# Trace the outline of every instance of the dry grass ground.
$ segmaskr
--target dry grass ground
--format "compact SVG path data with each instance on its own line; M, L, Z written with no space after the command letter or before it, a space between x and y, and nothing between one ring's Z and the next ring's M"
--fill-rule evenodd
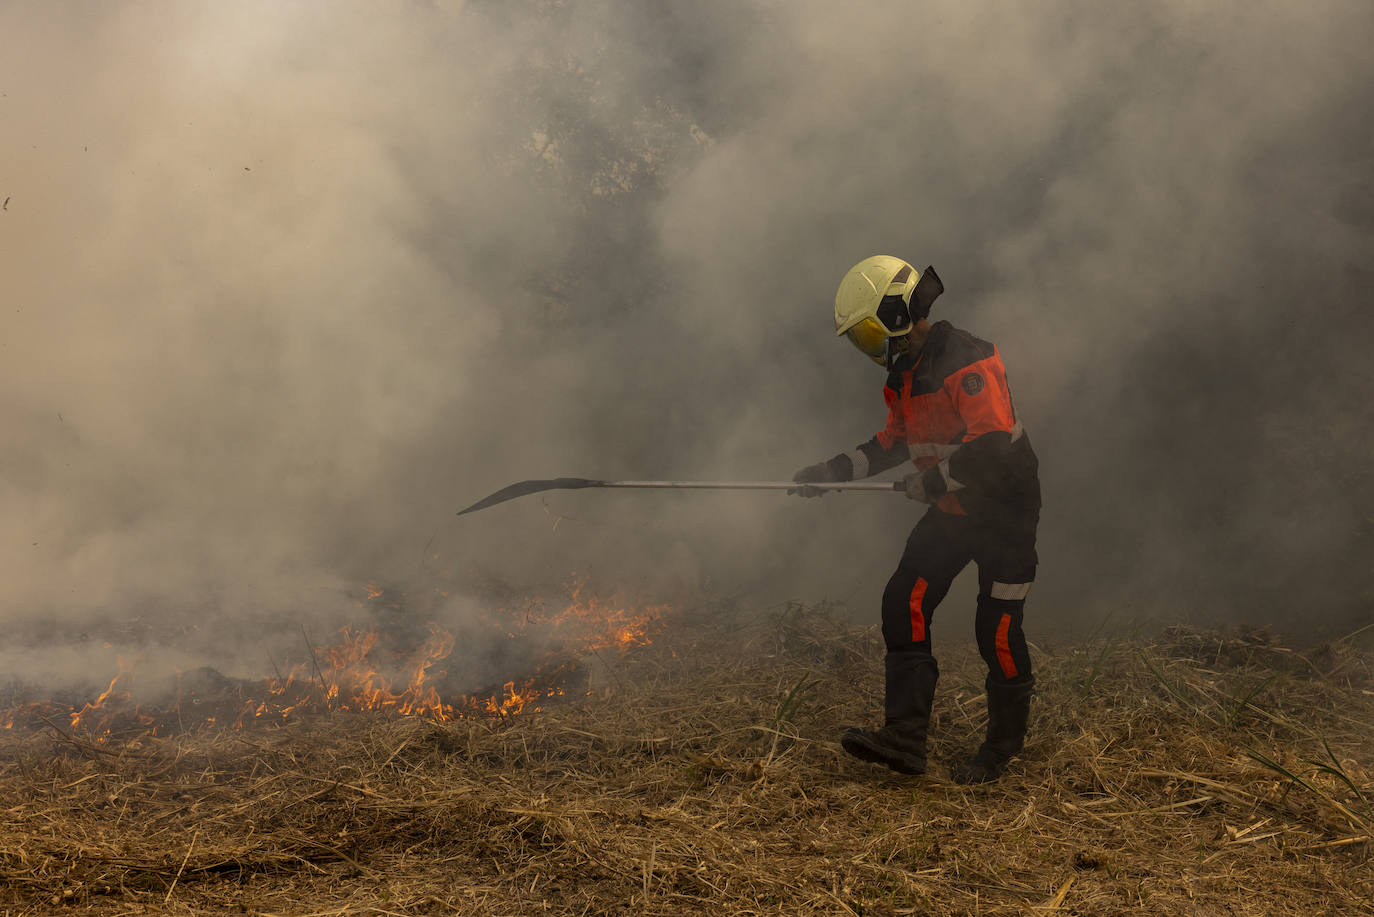
M931 775L904 779L843 757L834 740L844 724L871 721L881 702L880 647L874 635L817 612L793 608L747 620L721 608L671 623L655 642L594 671L589 693L505 722L437 723L340 714L269 730L128 738L99 745L54 731L0 735L0 913L339 914L1078 914L1301 915L1374 913L1370 834L1374 832L1374 658L1344 642L1301 655L1264 637L1170 631L1149 642L1105 642L1037 655L1040 688L1025 756L998 785L964 789L945 780L947 762L971 749L984 722L981 664L972 649L945 641Z

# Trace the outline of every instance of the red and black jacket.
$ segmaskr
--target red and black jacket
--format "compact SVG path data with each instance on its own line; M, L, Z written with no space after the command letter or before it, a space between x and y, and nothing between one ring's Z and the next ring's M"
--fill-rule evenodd
M964 514L990 502L1007 507L1030 509L1040 507L1037 459L1015 410L1003 363L995 346L943 321L934 324L920 352L890 373L883 393L889 412L885 428L855 450L832 458L828 464L834 480L848 480L870 476L910 460L925 473L926 493L938 498L936 505L945 513Z

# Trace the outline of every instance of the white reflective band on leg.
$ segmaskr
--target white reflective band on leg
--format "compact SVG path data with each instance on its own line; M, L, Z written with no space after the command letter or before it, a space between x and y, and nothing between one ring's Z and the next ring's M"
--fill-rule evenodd
M845 454L850 458L853 470L852 476L855 481L870 476L870 469L869 462L866 455L860 450L855 450Z
M1031 583L1010 584L997 582L993 582L990 591L990 597L994 599L1009 600L1022 600L1026 598L1031 588Z

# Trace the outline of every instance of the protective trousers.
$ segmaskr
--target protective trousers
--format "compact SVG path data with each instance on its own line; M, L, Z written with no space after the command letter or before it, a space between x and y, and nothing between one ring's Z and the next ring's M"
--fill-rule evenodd
M931 624L934 612L958 574L971 560L978 565L979 580L975 632L980 652L988 667L988 688L1033 683L1031 664L1022 627L1024 604L1036 571L1035 536L1039 513L1037 508L1014 508L986 504L969 508L970 515L953 515L932 507L920 520L909 537L897 569L887 584L882 601L882 626L890 667L913 668L935 663L931 650ZM901 698L889 698L889 707L901 704Z

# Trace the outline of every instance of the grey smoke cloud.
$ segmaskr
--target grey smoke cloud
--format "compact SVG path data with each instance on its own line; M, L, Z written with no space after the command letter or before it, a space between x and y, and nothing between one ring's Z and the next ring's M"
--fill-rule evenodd
M1345 3L1308 8L1179 3L1106 10L1079 5L928 4L912 19L892 12L856 17L816 4L799 17L779 99L694 169L666 222L668 243L692 258L694 279L726 298L804 303L867 252L889 251L938 264L952 292L936 307L942 315L1000 343L1044 466L1047 489L1041 605L1049 613L1101 614L1103 608L1282 621L1294 600L1313 602L1327 615L1368 606L1369 486L1356 469L1369 449L1369 369L1359 350L1370 340L1371 320L1356 307L1368 288L1371 133L1358 114L1369 103L1370 67L1353 36L1368 34L1370 11ZM831 426L856 400L846 378L834 403L806 417ZM791 376L817 400L830 373L799 365ZM795 287L757 267L795 264ZM808 346L806 361L839 366ZM751 276L758 284L740 297L738 283Z
M938 314L1000 344L1047 480L1041 580L1031 612L1047 625L1097 620L1107 609L1283 619L1298 594L1335 620L1368 604L1370 391L1368 295L1373 205L1367 8L1362 3L1097 5L732 3L531 3L122 5L117 8L8 7L0 19L13 51L0 56L0 241L7 290L0 325L0 563L9 574L3 617L12 622L148 615L234 623L347 613L344 594L362 582L492 582L544 588L585 572L600 584L683 583L762 596L839 597L871 610L915 512L902 502L855 495L806 502L769 497L565 493L455 520L453 510L514 479L569 474L612 477L778 477L865 439L882 424L881 375L831 334L828 312L837 278L857 259L882 251L938 266L949 287Z

